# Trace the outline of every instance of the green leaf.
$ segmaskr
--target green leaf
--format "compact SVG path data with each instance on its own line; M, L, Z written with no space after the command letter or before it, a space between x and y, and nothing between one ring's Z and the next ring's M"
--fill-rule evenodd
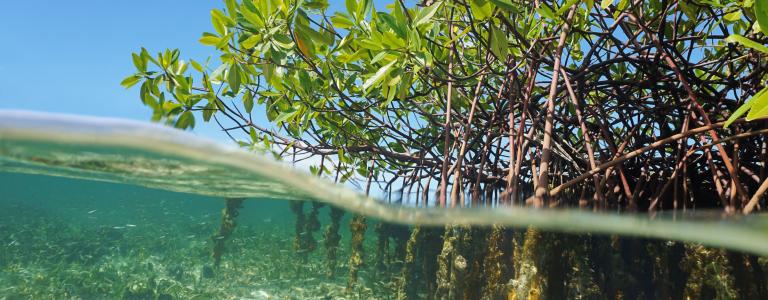
M600 6L601 4L601 8L606 9L608 9L610 5L612 5L614 1L615 0L602 0Z
M729 126L736 120L749 110L754 104L754 101L748 101L737 109L736 111L731 114L731 115L724 124L722 128L726 128Z
M265 24L263 18L257 9L255 12L253 11L244 3L243 7L239 10L247 22L253 25L258 28L263 28Z
M737 43L749 48L768 54L768 47L767 47L738 34L732 34L726 38L726 41L730 43Z
M748 121L768 116L768 86L753 96L748 102L754 102L750 107L750 111L745 119Z
M397 88L396 90L396 86L387 86L386 89L386 95L387 97L383 107L388 107L389 105L393 100L396 94Z
M185 111L187 112L182 113L180 117L177 120L174 126L181 129L194 128L195 124L195 120L194 115L189 111Z
M129 88L134 85L140 81L141 77L137 75L131 75L122 80L120 84L124 87L127 88Z
M696 19L700 9L699 6L694 3L687 3L691 1L690 0L686 0L684 1L680 0L679 2L678 0L678 5L683 12L689 19L694 20Z
M273 36L272 42L279 47L283 49L288 50L292 49L294 46L294 44L290 37L286 35L281 34L277 34Z
M227 33L227 29L224 23L220 17L217 16L219 15L213 12L218 10L213 10L211 13L211 22L216 32L221 35L226 35Z
M755 14L759 25L763 34L768 35L768 1L764 0L755 0L754 6L755 10Z
M210 102L206 105L206 108L203 112L203 118L205 122L211 121L210 120L214 113L218 110L216 106L214 101L208 101Z
M145 61L150 61L157 66L161 65L152 57L144 47L142 47L141 50L141 55L140 53L141 58Z
M617 11L613 13L616 14L622 11L629 6L630 2L629 0L620 0L616 7L617 9Z
M556 20L556 17L554 13L550 8L545 5L541 5L540 8L536 9L537 12L543 17L547 19L554 20Z
M237 18L237 9L236 11L237 4L236 0L225 0L225 2L226 8L229 14L230 19L234 19L233 20Z
M401 153L405 153L406 151L402 144L401 144L397 142L392 142L388 144L389 147L396 152Z
M760 111L762 111L762 116L766 116L767 112L765 110L768 105L768 86L756 94L750 99L736 110L727 120L722 127L726 128L739 118L750 109L750 114L746 117L748 121L755 119L748 116L751 115L756 118L759 118ZM754 106L755 110L751 110Z
M190 59L190 63L192 64L193 68L199 72L204 72L204 70L203 66L199 64L199 63L194 60Z
M520 11L518 7L509 0L490 0L491 2L500 8L507 11L515 13L519 13Z
M575 4L581 0L568 0L557 10L556 15L560 16L561 15L562 15Z
M240 69L237 64L232 64L229 69L227 81L230 87L230 88L234 94L237 94L240 88L241 81L240 74Z
M337 12L331 18L331 20L334 26L339 28L348 29L353 27L354 26L354 22L353 21L349 19L349 17L344 14Z
M298 111L299 110L294 107L290 107L285 111L280 113L273 121L273 122L277 123L285 121L294 116Z
M724 15L723 18L726 20L731 22L735 22L741 19L742 18L742 14L741 9L737 9L733 11Z
M404 28L395 20L394 16L391 15L384 12L377 12L377 17L385 22L398 36L402 38L406 38L406 32Z
M436 2L431 5L431 6L421 9L417 14L413 21L413 26L419 26L428 22L432 20L431 19L435 14L440 6L441 6L442 2Z
M358 19L365 19L368 13L369 12L370 12L372 8L373 2L372 0L362 0L357 6L357 12L356 10L357 18Z
M357 19L356 13L357 11L357 5L358 5L356 0L345 0L345 4L347 9L347 12L351 15L356 19Z
M314 47L313 42L317 42L329 46L333 44L335 36L333 35L325 35L321 34L309 26L309 18L305 15L303 11L300 11L299 15L295 24L296 30L296 38L302 40L298 43L300 44L304 43L305 45Z
M138 71L142 72L146 72L147 70L147 60L141 56L135 53L132 53L132 59L135 67L136 67Z
M263 91L259 92L259 94L264 97L276 97L284 95L282 94L284 93L280 93L271 91Z
M490 40L491 50L496 57L501 61L505 61L509 53L506 35L504 32L495 27L493 27L490 33Z
M241 46L247 49L253 48L257 43L261 41L261 36L259 35L252 35L245 40L241 42Z
M470 0L469 3L471 12L476 19L480 20L484 20L488 18L492 15L493 11L493 7L490 1L486 0Z
M221 41L221 38L220 38L216 36L208 35L206 35L199 39L199 42L205 45L213 46L217 46Z
M255 143L258 139L257 133L253 127L250 127L249 132L250 137L252 141L252 143Z
M327 9L329 5L327 0L309 0L305 2L304 3L304 7L311 8L309 9L314 9L323 11Z
M250 90L246 90L243 100L245 109L247 113L251 113L254 105L253 95Z
M383 80L385 75L389 72L390 68L394 65L396 61L393 61L388 64L380 68L374 75L364 82L363 87L363 89L367 91L369 88Z
M236 24L236 22L231 18L227 16L221 11L217 9L213 9L211 12L212 18L217 20L221 22L224 25L229 27L237 25Z
M344 154L344 150L343 148L339 148L338 151L338 159L340 163L346 163L347 161L346 156Z

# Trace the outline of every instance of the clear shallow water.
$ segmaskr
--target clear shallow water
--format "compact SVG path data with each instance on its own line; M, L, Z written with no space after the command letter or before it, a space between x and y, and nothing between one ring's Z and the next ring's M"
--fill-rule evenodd
M691 211L684 213L661 213L654 216L595 213L579 210L537 210L517 207L498 209L422 209L387 205L325 180L313 177L267 158L204 139L188 133L150 124L111 119L12 111L0 111L0 171L58 176L88 180L116 182L185 193L216 197L239 197L282 200L314 200L338 206L348 211L362 214L392 223L437 225L454 224L488 225L497 224L522 227L531 225L553 231L607 233L697 242L764 255L768 255L768 216L761 214L744 217L725 217L716 211Z
M759 214L746 217L725 217L716 212L661 213L654 216L601 214L577 210L536 210L524 208L470 209L422 209L387 205L321 179L294 170L272 160L203 139L187 133L148 124L116 120L0 110L0 258L0 297L50 296L91 298L106 295L125 298L200 297L269 298L295 296L299 298L394 298L404 258L390 255L385 265L383 256L376 256L375 223L383 220L395 233L409 225L432 225L439 229L448 224L499 225L523 229L529 226L556 232L613 234L700 243L760 255L768 255L768 217ZM295 218L285 200L313 200L345 209L335 276L328 276L323 250L298 253L294 245ZM359 275L362 285L353 291L345 290L349 245L349 212L369 216L368 237L364 243L364 260L369 262ZM211 237L219 225L224 197L247 197L220 268L214 273L210 257ZM318 213L324 230L328 223L328 206ZM312 233L322 247L322 230ZM403 237L392 240L391 249L404 242Z
M295 296L299 299L327 296L341 296L346 282L342 276L335 279L326 278L322 251L311 254L312 263L299 265L293 246L294 218L284 201L263 199L246 202L237 220L238 225L228 244L220 267L212 275L211 238L219 225L223 201L219 198L145 188L131 185L36 175L0 172L3 189L0 213L0 299L37 298L55 299L68 298L102 299L107 298L148 299L224 298L279 299L286 296ZM348 240L349 230L341 230L342 244ZM321 211L320 221L326 224L326 208ZM344 273L343 264L338 264L338 273ZM345 255L347 248L339 248L339 255Z

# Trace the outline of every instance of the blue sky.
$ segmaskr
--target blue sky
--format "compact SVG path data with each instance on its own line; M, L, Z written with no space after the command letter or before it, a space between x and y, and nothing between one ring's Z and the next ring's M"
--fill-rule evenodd
M138 87L126 90L119 84L122 79L134 72L130 54L145 46L153 54L168 48L180 48L182 58L203 61L209 56L216 57L215 49L201 44L197 41L203 32L213 30L210 20L210 9L224 7L223 1L140 0L126 1L7 1L0 12L0 109L16 109L123 118L149 122L151 110L139 101ZM194 133L224 142L230 141L215 123L205 123L199 118ZM329 11L344 9L344 0L331 0ZM378 11L393 0L373 0ZM254 115L256 123L268 123L263 116ZM318 161L310 160L304 162L305 167ZM408 7L415 4L413 0L407 0Z
M197 42L203 31L214 31L210 22L210 9L224 7L223 1L135 0L131 1L7 1L0 12L0 36L2 40L0 54L0 109L20 109L125 118L148 121L152 111L140 103L137 88L126 90L119 85L120 81L134 70L130 54L145 46L152 54L167 48L180 48L182 60L191 58L201 61L216 54L211 47L204 46ZM215 124L199 123L194 132L219 140L228 140ZM345 7L342 0L332 0L329 11ZM375 0L377 8L382 9L385 1Z
M130 57L132 51L136 51L143 46L152 51L175 47L182 48L183 58L204 58L214 54L211 49L196 42L202 32L210 29L210 9L220 6L218 1L173 1L10 1L4 4L0 14L0 36L4 37L0 51L0 109L22 109L126 118L138 120L149 120L150 110L141 104L136 90L126 90L119 85L119 81L134 70ZM201 126L202 134L216 138L219 134L213 127Z

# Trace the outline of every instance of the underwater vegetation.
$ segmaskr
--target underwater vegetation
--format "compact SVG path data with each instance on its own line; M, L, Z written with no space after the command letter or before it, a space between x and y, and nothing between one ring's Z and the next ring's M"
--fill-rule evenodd
M687 214L647 216L588 213L589 207L564 210L504 209L423 209L389 204L347 192L313 176L297 173L242 153L218 148L171 131L153 137L176 137L188 144L158 141L150 136L99 135L65 121L55 128L21 136L32 141L0 139L0 170L20 173L0 173L0 299L36 298L197 299L653 299L766 298L767 259L754 254L766 254L765 234L768 224L761 213L738 218L715 211L697 210ZM67 142L39 142L42 133L67 138ZM111 125L114 131L141 128L146 125ZM703 246L692 241L747 251L743 253ZM369 168L365 191L372 185L374 174ZM689 241L685 242L654 239L650 236ZM95 134L101 145L89 145ZM144 148L148 139L158 148ZM573 232L567 235L546 230Z
M223 200L207 199L208 208L190 208L182 193L169 200L167 196L142 192L129 194L137 197L132 204L124 207L94 194L102 207L89 210L91 204L78 202L78 196L65 203L38 203L16 196L0 200L0 299L36 298L201 299L563 299L759 299L768 297L767 280L768 262L766 258L689 243L587 234L558 234L530 228L447 226L408 226L386 223L360 215L345 214L343 210L311 202L229 199ZM325 226L320 240L306 243L307 238ZM303 218L296 215L309 207ZM124 221L141 220L136 225ZM225 207L216 214L215 206ZM306 247L314 243L324 247Z

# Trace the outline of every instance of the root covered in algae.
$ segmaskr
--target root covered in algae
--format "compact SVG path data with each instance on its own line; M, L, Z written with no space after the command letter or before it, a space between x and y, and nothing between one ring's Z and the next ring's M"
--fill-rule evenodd
M407 226L398 225L379 222L375 226L375 231L377 235L377 239L375 257L375 267L377 274L382 275L391 271L394 262L398 261L405 256L406 248L406 244L410 236L410 232ZM390 251L392 241L394 241L394 251Z
M443 237L443 246L437 258L436 290L435 294L437 299L446 299L450 297L451 283L452 259L454 252L454 246L456 238L455 235L455 226L447 225Z
M422 231L422 226L415 226L411 232L408 241L407 240L403 266L396 296L397 299L416 299L416 291L415 282L413 282L417 255L417 252L423 242Z
M522 247L515 247L515 277L509 282L510 288L508 299L540 299L541 295L542 277L537 266L537 253L540 247L541 234L539 230L530 226L524 234Z
M339 244L342 236L339 233L341 219L345 211L332 206L331 205L329 213L330 221L325 230L324 235L325 240L324 244L326 251L326 255L327 277L334 277L338 263L338 258L337 256Z
M738 295L735 287L735 283L730 270L724 251L717 249L710 249L697 245L691 245L686 248L686 255L681 264L684 270L689 274L685 289L685 294L686 298L695 299L736 299Z
M473 291L477 284L473 284L473 273L479 270L479 264L476 263L472 245L472 228L465 226L447 225L443 237L443 247L437 258L437 263L438 267L437 271L436 280L437 287L435 297L439 299L455 299L476 298L479 296Z
M351 248L349 260L349 277L347 286L347 290L350 291L358 284L358 274L360 267L362 267L364 263L363 256L363 245L365 234L367 228L365 215L355 215L350 222L351 238L350 244Z
M379 222L374 226L374 230L377 235L376 251L375 256L375 268L378 274L383 273L386 267L387 251L389 247L389 243L390 237L389 235L388 224L383 223Z
M304 205L305 201L292 201L290 204L290 208L296 217L294 245L294 249L299 256L302 262L306 262L308 259L308 254L317 248L317 242L314 237L313 233L317 232L320 229L321 225L318 217L320 208L324 205L318 202L311 202L311 209L308 214L304 214Z
M504 282L502 281L507 272L507 266L504 260L504 252L502 248L505 240L504 237L504 227L499 225L494 225L487 237L486 243L487 245L487 252L484 258L483 265L484 276L486 281L481 293L483 299L497 299L501 297L503 292Z
M212 256L214 260L214 266L217 267L220 265L221 259L225 246L225 241L230 237L236 226L235 218L239 215L239 209L242 208L243 198L226 198L225 201L226 205L222 212L221 224L218 233L211 238L214 242L214 247L212 252Z
M588 253L592 247L591 240L589 235L580 235L571 237L567 239L568 243L564 250L563 255L570 267L566 272L566 287L567 293L566 298L571 299L593 299L600 298L601 294L600 288L596 281L596 274L594 266L594 262Z
M325 204L318 202L311 202L311 210L307 216L305 226L306 226L304 231L306 235L305 237L307 241L307 249L309 252L314 251L317 247L317 242L315 239L313 234L318 231L321 227L319 220L319 211Z
M290 201L289 204L291 210L294 214L296 218L295 227L294 231L295 233L293 244L294 251L299 254L301 262L307 262L307 255L308 243L306 229L306 217L303 210L304 208L304 201Z

